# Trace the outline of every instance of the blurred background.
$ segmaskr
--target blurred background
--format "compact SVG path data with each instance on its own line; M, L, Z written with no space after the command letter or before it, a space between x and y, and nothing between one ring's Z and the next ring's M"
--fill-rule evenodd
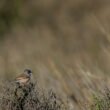
M110 51L110 0L9 0L0 0L0 86L2 86L2 80L8 80L10 81L14 79L18 73L22 73L26 67L33 71L33 80L38 81L42 88L52 89L62 98L65 103L68 102L70 106L71 110L80 110L81 105L92 99L91 98L91 95L95 92L101 91L110 85Z

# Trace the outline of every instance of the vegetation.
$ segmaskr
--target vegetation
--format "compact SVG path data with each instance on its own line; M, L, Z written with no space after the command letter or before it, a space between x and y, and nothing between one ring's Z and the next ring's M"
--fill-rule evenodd
M0 92L5 94L1 95L7 98L2 98L2 101L7 102L6 107L12 106L16 99L15 108L21 105L22 107L22 96L20 100L18 95L12 95L16 92L16 87L6 84L10 87L5 87L5 92L1 92L1 89L4 84L2 84L2 80L8 81L12 81L16 76L16 74L20 73L26 68L30 68L33 72L33 81L39 80L40 86L41 87L48 90L51 88L55 90L57 98L60 96L64 103L68 101L68 106L73 110L80 110L82 104L90 101L90 97L93 91L97 92L99 90L103 91L106 86L109 87L110 83L110 45L110 34L109 32L110 28L110 24L109 20L110 16L110 1L106 0L57 0L0 0L0 38L4 38L0 40ZM102 109L108 108L109 102L107 98L107 94L100 96L94 95L93 99L90 104L90 106L85 110L92 109ZM30 93L34 93L41 90L35 88L33 83L32 91L29 92L27 99L30 95ZM44 95L44 99L50 97L49 94L45 91L41 91L42 94L48 94L48 95ZM17 87L19 92L24 94L25 89ZM9 90L12 96L11 96L7 95ZM40 104L45 103L45 99L43 103L43 101L38 98L41 101ZM26 107L26 99L24 102ZM105 104L105 100L107 100L107 104ZM2 107L5 107L2 102ZM36 99L38 97L35 95ZM34 104L37 102L33 102ZM50 101L49 104L51 106ZM9 101L5 100L8 99ZM8 98L12 97L14 98Z
M1 96L0 101L0 110L65 110L64 106L60 99L60 98L57 97L55 93L51 90L47 92L46 91L41 89L42 88L36 88L36 84L30 83L30 84L22 86L9 86L8 84L8 89L6 86L4 89L3 95Z
M90 102L83 106L84 107L83 110L110 110L110 90L108 88L102 93L98 93L101 95L95 94L97 93L93 94L91 101L90 99Z
M1 3L0 12L0 35L5 34L3 33L7 32L7 29L8 31L11 27L11 26L16 24L18 20L19 22L20 18L19 11L19 7L21 4L21 0L9 0L11 1L5 0L1 0L0 3Z

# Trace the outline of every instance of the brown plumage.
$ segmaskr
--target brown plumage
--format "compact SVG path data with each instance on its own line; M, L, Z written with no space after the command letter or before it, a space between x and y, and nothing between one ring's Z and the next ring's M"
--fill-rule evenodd
M15 78L15 82L21 84L19 85L24 85L26 83L30 81L31 75L31 71L27 69L26 69L23 74L22 74Z

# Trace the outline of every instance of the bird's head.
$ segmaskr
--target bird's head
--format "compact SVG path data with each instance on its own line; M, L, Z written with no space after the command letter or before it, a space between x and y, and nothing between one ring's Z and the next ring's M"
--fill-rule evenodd
M32 71L28 69L26 69L24 70L24 74L25 74L29 76L33 75L32 74Z

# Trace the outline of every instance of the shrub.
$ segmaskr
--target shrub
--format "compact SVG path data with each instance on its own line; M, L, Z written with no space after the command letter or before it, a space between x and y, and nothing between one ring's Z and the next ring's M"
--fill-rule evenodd
M95 94L94 93L91 103L90 101L89 109L92 110L110 110L110 90L108 89L106 89L106 91L100 95L99 96Z
M63 108L63 104L61 100L57 98L56 94L51 90L47 92L45 92L47 91L42 89L37 86L35 85L37 84L30 83L30 84L23 86L9 85L9 86L4 88L4 91L1 98L0 99L0 108L3 110L63 110L66 108Z

